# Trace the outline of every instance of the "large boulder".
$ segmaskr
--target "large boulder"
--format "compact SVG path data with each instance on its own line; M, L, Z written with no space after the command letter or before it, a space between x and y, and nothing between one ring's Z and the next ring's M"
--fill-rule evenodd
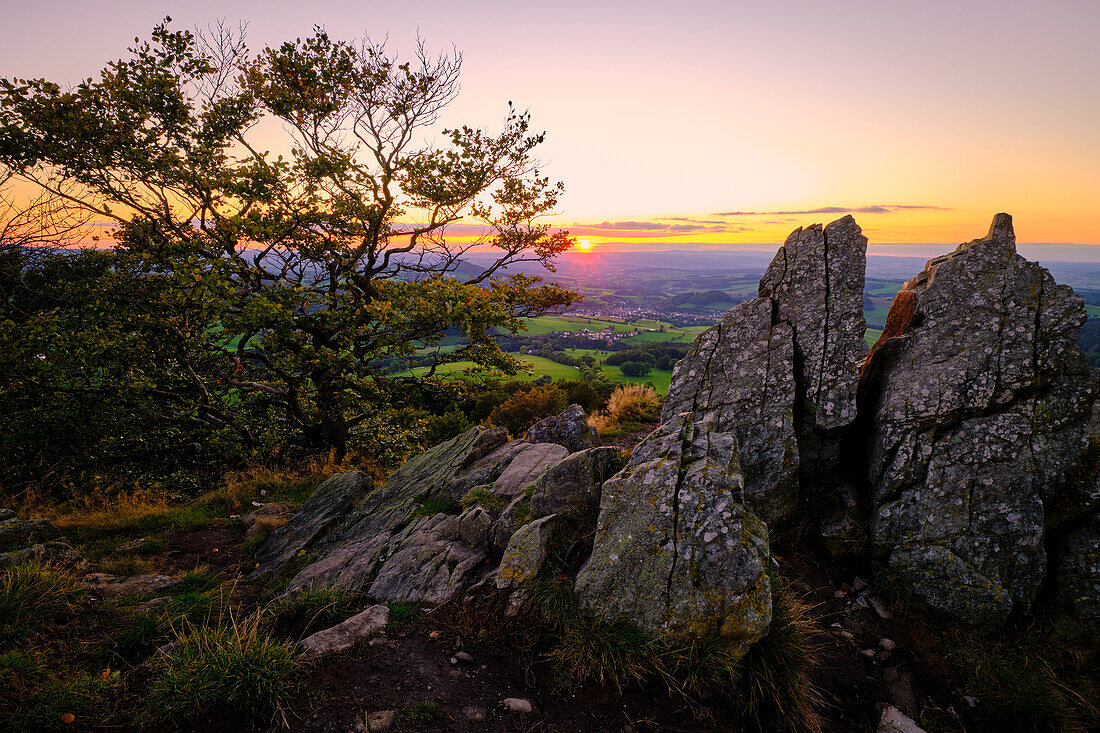
M360 471L351 471L333 476L321 483L310 497L285 525L276 528L255 554L257 565L253 573L254 577L275 571L297 556L299 552L310 549L314 543L344 518L345 514L373 488L373 481L370 476Z
M717 430L714 416L695 421L689 412L670 418L636 448L625 468L605 483L592 554L576 578L577 596L584 607L609 618L625 617L655 636L688 639L722 634L734 648L743 650L764 636L771 621L771 589L767 569L770 558L766 525L741 503L743 481L734 434Z
M759 295L773 300L777 320L788 322L793 329L795 358L794 365L800 408L794 417L799 438L801 467L816 473L832 471L838 461L841 430L855 421L859 368L867 353L864 335L866 328L863 306L867 239L850 214L823 227L819 224L795 230L779 250L760 282Z
M685 411L713 424L715 430L735 436L740 465L744 478L743 501L768 523L790 518L797 506L799 462L798 444L794 426L794 408L796 401L793 330L788 322L774 320L774 304L770 298L758 298L732 308L719 323L699 336L685 357L676 366L660 419L666 423Z
M912 590L929 605L963 621L978 624L1000 624L1013 609L1030 607L1046 574L1045 525L1046 513L1087 446L1086 428L1096 390L1087 362L1076 341L1085 316L1081 299L1067 287L1057 285L1044 268L1017 255L1010 216L998 214L985 238L959 246L953 253L931 260L895 302L890 333L875 348L863 372L862 397L870 440L868 477L872 498L872 539L874 552L904 577Z
M1054 578L1054 599L1057 611L1057 624L1062 635L1071 638L1089 637L1095 641L1100 639L1100 515L1093 515L1085 525L1070 532L1060 544L1058 571Z

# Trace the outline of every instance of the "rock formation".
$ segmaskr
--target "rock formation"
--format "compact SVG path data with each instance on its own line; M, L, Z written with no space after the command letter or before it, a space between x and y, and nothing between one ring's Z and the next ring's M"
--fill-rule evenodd
M772 299L778 321L789 323L793 331L795 356L794 366L798 405L794 418L799 441L800 460L803 470L818 475L832 471L838 460L840 431L855 420L858 367L866 355L863 302L867 240L850 214L824 227L817 225L794 231L779 250L760 282L759 295Z
M592 554L577 577L576 588L581 604L607 617L625 616L654 635L687 638L721 634L743 650L765 635L771 619L771 592L767 569L770 560L766 525L740 502L743 484L735 436L715 429L714 417L695 422L689 412L668 421L636 447L624 470L604 483L601 510Z
M1045 506L1052 501L1085 450L1087 424L1095 394L1094 380L1075 339L1085 318L1081 300L1070 288L1057 285L1045 269L1017 255L1010 216L999 214L986 237L960 246L951 254L931 260L922 273L907 283L891 314L892 331L877 345L864 371L864 409L870 427L868 480L871 488L873 549L931 606L970 623L1001 623L1014 608L1028 609L1044 579L1047 558L1044 543Z

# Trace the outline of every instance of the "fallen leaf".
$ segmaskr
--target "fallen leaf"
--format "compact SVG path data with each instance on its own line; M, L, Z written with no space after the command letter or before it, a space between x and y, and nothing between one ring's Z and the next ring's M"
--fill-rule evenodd
M65 713L60 715L60 721L66 724L72 724L75 720L75 715L71 713Z

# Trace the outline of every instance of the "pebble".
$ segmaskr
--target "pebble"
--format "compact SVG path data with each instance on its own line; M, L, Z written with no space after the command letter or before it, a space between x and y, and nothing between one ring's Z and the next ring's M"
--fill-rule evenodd
M472 722L482 722L486 720L487 716L487 712L485 708L474 706L468 706L463 709L463 714L466 719Z
M533 708L532 703L528 700L520 698L505 698L501 703L504 708L510 712L529 713L533 712Z
M840 636L848 640L854 639L854 634L849 631L845 630L840 632Z
M874 659L877 653L872 649L864 649L860 651L861 655L869 659Z
M883 680L888 683L896 682L899 678L898 670L894 667L888 667L883 672Z
M394 710L385 710L368 714L366 718L366 730L370 733L383 733L393 727L396 714Z
M455 659L462 662L469 663L473 663L474 661L473 656L466 652L459 652L455 654Z
M869 600L871 606L879 617L885 619L890 619L892 615L887 608L885 603L877 597L871 596Z
M887 638L880 639L879 645L882 649L888 652L893 650L896 646L895 642Z
M867 587L867 582L862 579L863 578L856 577L853 582L852 586L857 592L862 590Z
M840 599L845 597L845 593L842 590L838 590L834 592L834 597Z

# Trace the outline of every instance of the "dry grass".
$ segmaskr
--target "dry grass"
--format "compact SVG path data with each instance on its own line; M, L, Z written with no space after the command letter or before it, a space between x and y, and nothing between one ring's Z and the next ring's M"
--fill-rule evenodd
M605 412L598 412L588 416L588 424L596 428L600 435L605 435L613 433L619 429L619 424L611 415Z
M606 411L609 416L619 424L627 422L644 422L653 420L658 417L660 409L660 399L654 389L648 385L636 384L629 384L617 388L609 397Z

